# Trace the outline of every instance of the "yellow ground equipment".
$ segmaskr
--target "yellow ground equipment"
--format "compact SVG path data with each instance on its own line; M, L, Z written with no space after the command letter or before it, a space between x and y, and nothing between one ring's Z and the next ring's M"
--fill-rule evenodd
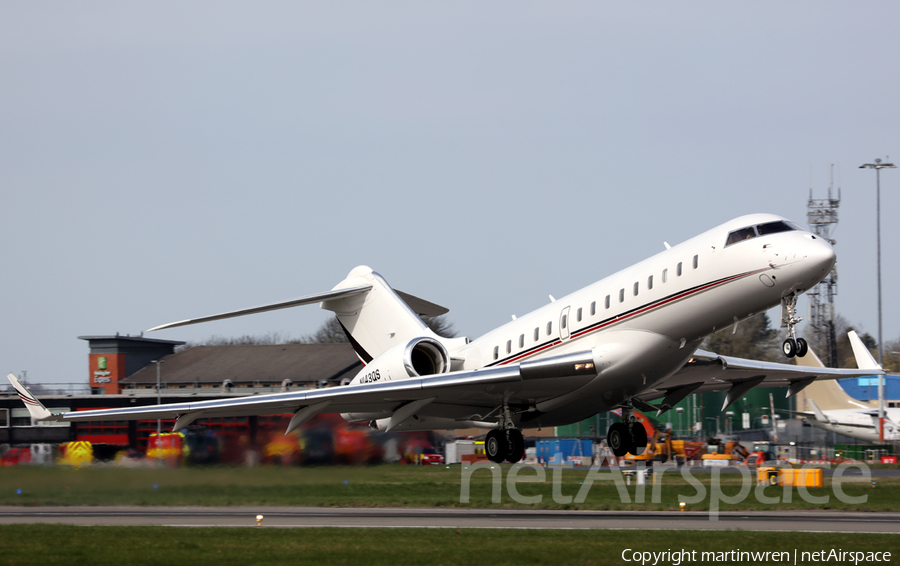
M660 431L653 429L651 424L651 430L648 431L648 441L646 449L639 455L626 454L624 458L628 462L634 462L643 461L647 462L654 461L660 462L673 461L680 464L688 460L696 459L701 451L702 443L672 439L672 434L670 430Z
M87 441L72 441L61 445L61 453L60 462L66 464L77 466L81 466L91 464L93 460L93 450L92 443Z
M740 463L750 466L755 466L766 460L765 453L760 451L750 453L746 448L736 441L729 441L723 448L720 442L716 442L710 441L708 445L708 453L702 455L703 465L707 467L725 467Z
M770 485L815 487L823 487L824 483L823 476L823 470L820 468L799 468L799 469L775 467L760 467L758 470L758 482Z

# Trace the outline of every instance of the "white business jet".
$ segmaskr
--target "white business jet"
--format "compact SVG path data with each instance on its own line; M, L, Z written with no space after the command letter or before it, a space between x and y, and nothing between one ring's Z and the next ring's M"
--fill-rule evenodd
M726 357L696 350L706 335L781 304L783 325L790 331L782 349L788 357L805 355L807 345L795 336L797 296L823 279L831 270L836 258L829 242L776 215L758 214L737 218L658 254L514 320L474 340L438 337L417 315L438 315L447 309L394 290L373 269L358 266L330 292L279 303L158 326L156 330L315 303L335 314L365 366L347 386L260 396L52 414L11 375L10 379L35 420L60 421L175 419L175 432L202 417L293 413L287 433L322 412L337 412L350 422L365 422L379 430L426 430L489 427L484 449L492 462L518 461L525 450L521 428L569 424L619 407L625 421L611 425L606 439L616 456L640 452L647 443L643 425L636 420L632 409L664 411L691 393L727 389L726 407L756 386L788 386L790 397L817 379L869 375L882 371L867 351L856 357L861 370L811 368ZM661 399L657 406L647 401Z
M813 410L812 412L805 412L785 411L803 417L804 421L813 426L852 438L869 442L877 443L881 442L879 437L880 427L877 408L872 408L861 410L840 410L824 411L818 407L811 398L809 402ZM900 428L897 424L900 420L900 409L886 409L883 427L883 442L895 442L900 440Z

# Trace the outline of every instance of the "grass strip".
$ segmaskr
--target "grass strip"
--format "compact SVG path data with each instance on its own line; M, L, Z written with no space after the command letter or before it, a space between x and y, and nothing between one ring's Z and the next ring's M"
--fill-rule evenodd
M283 564L416 565L480 564L525 566L535 564L642 564L622 558L634 559L634 552L696 551L693 555L658 559L657 566L703 563L728 564L770 564L773 560L749 560L739 555L720 554L738 550L746 552L787 552L792 559L795 553L828 551L832 549L859 552L892 552L891 563L900 555L900 536L873 534L762 533L750 532L606 531L595 530L575 531L463 529L328 529L121 527L87 527L60 525L0 525L0 565L41 565L45 566L90 564L99 566L188 564L192 566L267 565ZM796 564L813 564L822 560L798 560ZM716 553L704 560L703 552Z
M688 510L709 510L712 491L710 474L698 473L691 484L677 471L664 473L659 486L624 486L622 492L610 479L594 481L582 502L575 500L587 480L588 470L561 470L559 488L554 496L553 478L557 471L548 470L542 483L517 483L514 488L522 497L540 497L540 502L524 504L511 495L508 480L509 468L477 471L470 476L469 503L460 501L464 475L459 467L370 466L366 467L339 467L298 468L268 467L242 468L213 467L193 468L113 468L22 467L0 468L0 505L36 506L51 505L242 506L251 505L371 507L378 506L519 508L615 510L678 510L680 502L698 494L700 484L706 496L688 504ZM900 477L877 478L877 488L869 481L846 483L840 488L843 495L866 499L859 503L842 502L827 476L825 487L808 489L808 495L821 499L815 503L795 488L767 487L758 491L754 479L749 491L740 474L721 474L716 502L719 510L820 509L862 511L900 511ZM520 470L518 478L536 477L534 470ZM493 479L500 477L499 498L495 497ZM745 489L743 498L736 497Z

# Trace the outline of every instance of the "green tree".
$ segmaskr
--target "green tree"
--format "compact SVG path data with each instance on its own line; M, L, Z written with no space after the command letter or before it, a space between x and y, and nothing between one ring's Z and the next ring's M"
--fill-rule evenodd
M780 346L781 341L778 330L771 327L768 315L764 312L739 323L736 332L733 326L725 328L707 337L701 348L722 355L765 361L784 361Z

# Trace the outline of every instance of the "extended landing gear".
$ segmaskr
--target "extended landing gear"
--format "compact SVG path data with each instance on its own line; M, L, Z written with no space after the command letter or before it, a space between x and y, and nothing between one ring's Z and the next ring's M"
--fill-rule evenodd
M643 424L634 416L632 407L624 407L622 408L624 422L613 423L608 430L607 441L608 446L616 457L621 457L628 453L635 455L639 455L643 453L646 448L648 438Z
M808 344L805 339L799 338L795 340L792 338L787 338L783 344L783 351L787 358L792 358L795 356L800 357L804 357L808 351Z
M509 406L504 402L501 413L500 428L489 431L485 438L485 452L489 460L495 463L506 461L510 463L517 463L524 457L525 445L523 433L514 426Z
M796 338L795 325L804 319L796 316L796 309L797 297L794 293L786 297L782 298L782 328L788 328L789 336L783 343L783 352L787 358L800 357L804 357L808 351L808 344L804 338Z
M489 431L485 438L485 452L489 460L496 463L501 463L504 461L511 463L515 463L519 461L523 458L525 450L525 444L522 432L514 428L508 428L506 429L496 429Z

